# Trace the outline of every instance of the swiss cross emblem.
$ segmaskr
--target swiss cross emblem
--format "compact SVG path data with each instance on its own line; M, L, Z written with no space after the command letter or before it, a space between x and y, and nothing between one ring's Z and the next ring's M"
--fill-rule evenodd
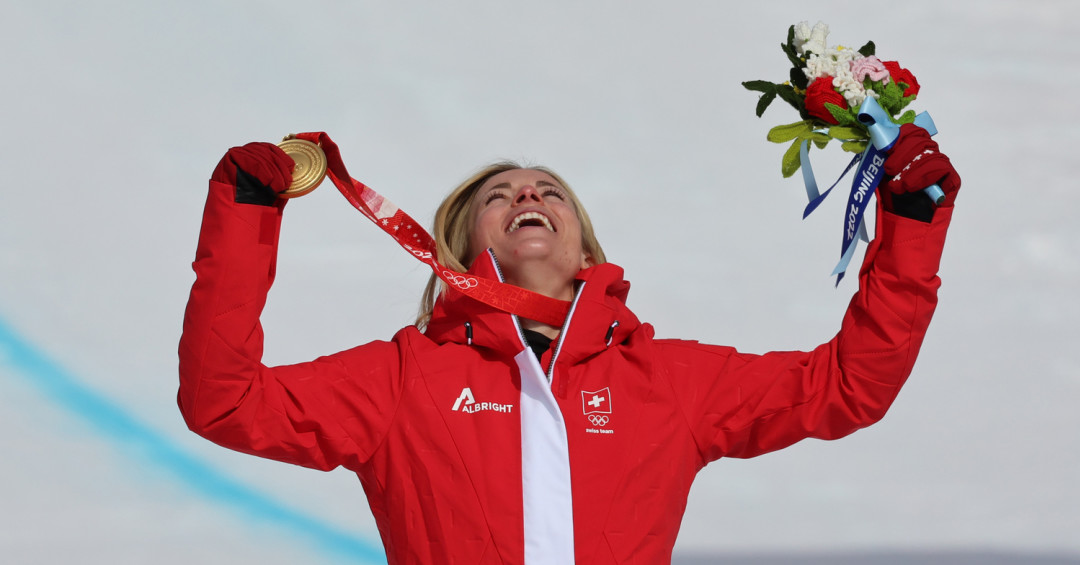
M597 414L611 414L612 410L610 389L606 387L598 391L582 391L583 411L584 415Z
M610 389L606 387L598 391L582 391L583 411L584 415L595 414L612 414Z

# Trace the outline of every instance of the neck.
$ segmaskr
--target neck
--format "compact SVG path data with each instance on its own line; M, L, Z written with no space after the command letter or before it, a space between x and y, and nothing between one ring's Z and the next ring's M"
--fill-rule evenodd
M500 261L502 272L505 282L558 300L572 300L574 293L575 279L580 267L562 258L543 257L527 258L516 256L512 256Z
M574 298L574 278L565 281L565 273L551 273L539 274L534 270L529 270L525 273L517 273L512 277L507 276L507 283L556 299L569 301ZM522 328L540 333L552 339L556 339L562 328L530 319L520 318Z

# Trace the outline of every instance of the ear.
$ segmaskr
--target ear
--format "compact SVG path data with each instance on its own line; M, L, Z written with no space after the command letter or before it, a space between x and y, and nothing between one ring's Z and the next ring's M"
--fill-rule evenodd
M596 263L592 257L584 252L582 252L581 257L581 264L580 269L586 269L595 266Z

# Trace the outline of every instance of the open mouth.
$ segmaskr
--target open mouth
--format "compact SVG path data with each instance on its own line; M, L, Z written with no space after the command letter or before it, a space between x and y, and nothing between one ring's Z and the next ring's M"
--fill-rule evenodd
M556 231L547 217L542 214L535 212L526 212L515 217L507 229L505 233L511 233L523 227L543 227L552 232Z

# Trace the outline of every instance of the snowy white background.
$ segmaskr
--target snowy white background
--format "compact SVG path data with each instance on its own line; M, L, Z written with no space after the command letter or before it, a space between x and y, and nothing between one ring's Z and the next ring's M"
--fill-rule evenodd
M442 196L476 167L502 157L551 165L570 181L587 205L609 258L623 266L634 286L629 305L662 336L692 338L756 352L812 347L834 334L855 280L833 289L828 273L836 259L843 199L835 195L806 222L799 219L805 198L800 180L779 177L780 147L763 140L768 128L797 118L780 102L758 120L744 79L784 80L788 65L778 46L792 22L824 20L832 26L830 41L856 47L873 38L880 54L913 70L924 87L915 106L933 112L940 140L965 180L943 261L940 307L910 381L884 422L836 443L810 441L756 460L715 462L699 475L683 525L676 555L962 552L1080 559L1080 353L1080 230L1072 217L1080 202L1074 177L1080 59L1074 28L1080 4L1061 0L887 3L888 17L865 17L848 2L431 2L5 2L0 40L0 160L4 170L0 233L0 560L6 563L337 563L326 533L335 530L377 547L377 535L357 480L346 472L320 473L228 452L187 432L175 407L176 351L207 179L227 147L301 131L328 131L340 146L351 173L419 218L429 219ZM411 322L426 273L327 185L287 207L278 277L265 316L268 363L296 362L380 338ZM836 148L814 154L819 179L833 178L847 158ZM208 495L212 477L241 484ZM258 504L279 504L287 509L260 513ZM243 487L255 502L231 499Z

